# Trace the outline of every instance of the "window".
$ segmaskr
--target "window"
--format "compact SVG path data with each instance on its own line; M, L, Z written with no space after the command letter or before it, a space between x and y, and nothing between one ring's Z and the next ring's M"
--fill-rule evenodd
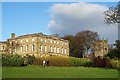
M63 47L62 49L62 54L63 52Z
M59 42L56 43L59 44Z
M9 43L12 44L12 42Z
M21 39L21 44L23 42Z
M34 43L32 46L32 51L34 51Z
M14 42L17 43L17 41Z
M2 46L2 50L4 50L4 46Z
M12 53L12 49L10 47L10 53Z
M67 52L65 48L65 50L65 55Z
M50 46L50 52L54 52L52 50L52 46Z
M21 46L20 48L20 52L22 52L23 51L23 47Z
M32 41L34 41L34 38L32 38Z
M52 39L50 42L52 43Z
M104 49L107 50L107 48Z
M99 45L100 46L101 46L100 42Z
M42 44L40 47L40 51L42 51Z
M42 39L41 40L42 42Z
M56 53L56 47L54 47L54 53Z
M46 40L45 38L45 42L48 42Z
M26 52L28 52L28 44L26 47Z
M56 41L53 42L56 43Z
M28 39L26 39L26 42L28 42Z
M47 52L47 46L45 44L45 52Z
M57 48L57 53L59 53L59 48Z

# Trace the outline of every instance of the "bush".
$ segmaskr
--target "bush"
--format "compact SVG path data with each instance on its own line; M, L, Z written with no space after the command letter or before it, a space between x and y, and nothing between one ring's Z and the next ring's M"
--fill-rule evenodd
M71 58L73 66L80 66L89 67L93 67L94 66L94 62L90 59L86 58Z
M120 60L114 59L109 59L111 60L107 60L106 63L106 67L113 68L120 68L119 61L120 63Z
M23 58L20 56L16 54L15 55L9 54L2 54L2 66L23 66L24 64L24 58Z
M102 67L111 68L120 69L120 60L116 59L118 58L110 59L108 56L103 58L103 60L99 55L98 57L94 57L93 60L95 64L96 67Z
M24 58L24 64L26 65L30 65L28 64L32 65L34 63L35 57L34 55L31 56L27 54Z
M98 57L93 57L93 61L94 61L96 67L105 67L106 65L106 59L102 59L99 55Z

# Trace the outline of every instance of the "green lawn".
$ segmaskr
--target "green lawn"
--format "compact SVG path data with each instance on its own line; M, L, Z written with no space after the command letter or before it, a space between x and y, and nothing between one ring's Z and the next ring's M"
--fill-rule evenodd
M109 69L99 68L95 68L79 67L48 67L32 66L28 66L26 67L3 67L2 70L2 74L3 78L117 78L118 76L118 71L114 69Z

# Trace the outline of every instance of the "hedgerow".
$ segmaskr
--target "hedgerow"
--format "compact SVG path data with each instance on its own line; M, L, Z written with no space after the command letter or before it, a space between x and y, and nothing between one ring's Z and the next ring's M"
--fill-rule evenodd
M104 67L111 68L120 69L120 60L116 59L105 59L97 58L97 57L93 59L85 58L77 58L73 57L59 56L49 56L37 57L35 58L34 54L33 56L27 55L23 57L17 54L2 54L2 66L11 66L9 67L14 66L20 66L35 65L41 65L42 67L44 59L45 61L49 61L49 63L45 65L48 66L73 66L77 67L81 66L88 67Z
M92 60L85 58L77 58L71 57L57 56L48 56L46 57L36 58L34 64L37 65L42 65L42 63L45 59L45 61L49 61L49 64L47 65L52 66L82 66L89 67L94 65L94 62Z

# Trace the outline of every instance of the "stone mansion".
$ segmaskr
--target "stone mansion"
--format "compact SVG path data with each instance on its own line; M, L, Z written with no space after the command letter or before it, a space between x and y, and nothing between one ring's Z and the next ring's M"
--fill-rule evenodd
M18 54L24 56L27 54L32 55L34 55L38 57L38 56L49 55L60 55L69 56L69 41L67 40L62 39L58 37L55 37L51 35L45 35L41 33L29 34L16 37L15 38L15 34L13 32L11 35L11 39L7 39L7 41L1 42L0 43L0 51L1 53L5 53Z

